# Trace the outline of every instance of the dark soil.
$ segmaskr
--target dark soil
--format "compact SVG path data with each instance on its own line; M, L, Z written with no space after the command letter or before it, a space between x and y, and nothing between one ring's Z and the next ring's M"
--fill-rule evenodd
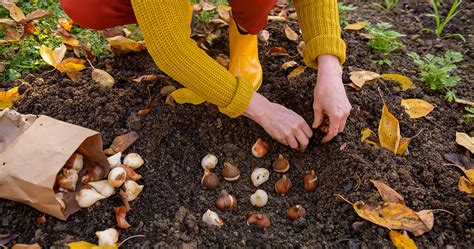
M457 183L461 173L452 167L444 166L443 154L450 152L463 154L467 151L455 143L455 131L462 131L474 136L473 124L463 122L463 109L461 105L444 101L441 94L429 91L417 78L417 69L405 53L411 51L440 55L449 50L461 52L466 57L454 73L462 78L456 89L458 98L474 100L474 86L470 77L473 72L473 32L472 3L464 2L463 11L447 29L449 33L463 32L469 43L463 43L456 38L440 40L430 33L418 34L419 29L434 25L433 19L423 16L430 10L426 4L408 4L407 1L392 13L381 11L369 4L358 4L359 9L347 16L352 21L367 19L373 22L388 21L395 25L394 29L407 35L402 40L406 48L382 57L392 59L393 66L378 66L371 61L382 58L381 54L372 52L358 32L343 35L348 47L344 81L349 83L348 74L352 67L384 73L400 73L409 77L417 84L417 89L401 92L392 89L397 83L386 81L365 85L362 91L356 91L348 86L347 90L353 109L344 133L326 145L320 143L323 134L317 132L305 153L298 153L274 142L258 125L243 117L232 120L218 112L217 108L208 104L197 106L187 105L169 106L157 92L165 85L179 85L168 77L162 77L150 82L134 83L129 79L145 74L159 72L146 52L106 59L96 63L98 68L109 68L118 82L113 89L104 89L87 77L75 83L56 71L25 75L24 80L29 83L24 98L14 106L19 112L48 115L55 118L103 132L104 145L109 145L114 137L132 130L137 131L141 137L128 151L140 153L146 161L146 165L137 171L145 177L141 182L146 188L133 204L127 218L132 227L121 231L121 238L144 233L145 238L137 238L127 243L125 247L148 247L158 245L215 247L219 246L242 247L280 247L383 248L392 247L388 230L359 218L350 205L334 197L333 193L339 193L351 201L362 200L369 203L380 203L381 199L369 180L376 179L387 183L405 197L407 205L416 211L427 209L444 209L454 213L436 212L434 230L414 239L418 246L425 248L472 248L474 244L474 200L458 190ZM29 243L37 242L44 247L63 246L67 242L82 240L96 242L95 231L117 226L113 207L120 205L120 198L114 197L76 213L64 222L48 216L45 224L36 224L36 218L43 215L29 206L4 200L0 201L0 234L11 233L20 235L14 242ZM281 64L292 59L303 65L296 49L297 44L284 38L282 23L272 23L267 28L272 34L268 45L261 44L261 58L264 69L264 83L259 92L304 116L308 122L312 121L312 91L317 73L311 69L296 78L288 80ZM396 157L389 151L360 143L360 131L366 127L377 130L383 104L376 88L381 89L389 109L400 121L402 136L411 137L423 130L410 144L408 156ZM259 210L250 206L249 197L255 190L249 180L253 166L269 167L280 152L290 157L291 168L288 174L293 183L292 191L284 197L276 195L272 187L281 174L272 173L269 181L261 187L271 195L268 205ZM209 152L219 156L218 175L225 161L232 161L242 169L241 179L235 183L222 182L218 189L211 191L203 189L200 184L202 173L200 159ZM223 188L238 198L239 208L231 212L219 212L226 224L222 229L207 226L201 222L201 215L209 208L215 211L214 202ZM421 98L437 106L427 118L411 120L399 104L402 98ZM265 230L246 225L246 217L255 212L265 212L270 218L273 226ZM263 159L254 159L250 152L251 146L259 136L271 144L271 152ZM319 188L312 194L303 190L303 176L309 168L317 171ZM292 222L286 218L287 208L297 204L304 205L308 215L303 219ZM267 56L265 52L273 46L283 46L290 52L290 58L276 58ZM148 89L154 97L155 105L151 113L142 119L134 114L145 106L149 96ZM227 54L227 38L223 35L211 49L210 55Z

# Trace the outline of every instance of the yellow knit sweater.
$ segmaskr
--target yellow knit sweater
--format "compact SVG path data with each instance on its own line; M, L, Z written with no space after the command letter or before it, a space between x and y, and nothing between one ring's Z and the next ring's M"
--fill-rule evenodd
M252 86L239 78L235 77L198 47L195 41L190 38L191 30L188 11L190 3L186 0L132 0L132 5L139 25L147 45L148 50L156 64L162 71L207 101L218 106L221 112L233 118L241 115L245 112L253 93ZM337 0L294 0L303 37L306 44L304 51L304 60L307 66L317 68L317 56L324 54L331 54L337 56L342 64L345 59L345 45L340 36L340 30L338 13Z

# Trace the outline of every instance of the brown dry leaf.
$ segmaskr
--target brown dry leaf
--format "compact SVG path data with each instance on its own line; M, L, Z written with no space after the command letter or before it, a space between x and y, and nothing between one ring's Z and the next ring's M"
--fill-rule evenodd
M474 160L473 160L466 156L458 154L452 153L446 153L444 156L444 158L448 161L461 167L467 170L474 169Z
M404 230L412 232L417 231L424 231L428 229L424 223L414 211L404 205L399 203L389 202L385 202L382 204L367 204L361 201L358 201L353 204L355 210L360 217L378 225L391 229Z
M419 217L423 222L425 224L426 228L425 230L421 230L412 232L415 236L419 236L426 232L430 231L433 228L434 224L434 215L433 210L421 210L423 211L416 212Z
M381 147L391 150L392 152L396 154L398 150L399 144L401 139L399 123L398 119L394 115L390 113L385 103L382 110L382 114L378 130L378 136Z
M21 39L22 35L15 29L6 29L5 32L5 40L8 41L19 41Z
M473 107L474 107L474 102L469 101L461 99L455 98L455 102L460 104L467 105Z
M368 71L353 71L355 72L350 72L350 79L352 82L356 87L356 89L361 89L364 84L370 81L377 79L381 77L382 76L374 72Z
M285 34L288 39L292 41L297 41L299 37L299 36L295 31L290 28L288 24L285 24L284 29Z
M401 91L405 91L410 89L414 89L415 87L415 86L411 80L407 77L399 74L382 74L381 76L382 78L398 82L400 85L400 89Z
M456 143L464 147L470 151L472 153L474 153L474 137L470 137L468 134L460 132L456 132Z
M107 38L107 40L112 48L124 53L132 51L134 52L138 52L146 48L145 43L141 41L138 42L130 39L123 36L114 36L116 37Z
M216 57L216 59L215 60L221 65L227 69L229 66L230 61L228 57L226 55L220 54Z
M13 106L13 102L20 99L20 96L18 90L20 88L16 87L14 87L6 91L0 91L0 110L7 108L11 108Z
M283 16L268 16L268 20L271 21L279 22L283 22L287 20L287 18Z
M7 18L0 18L0 26L14 26L16 24L14 20Z
M273 56L288 56L288 54L287 50L283 47L272 47L267 53L268 55Z
M94 69L92 72L92 79L96 82L100 84L105 87L112 88L115 83L115 79L110 74L103 70L99 69Z
M258 39L263 42L268 43L268 38L269 40L270 35L269 31L265 30L262 30L258 35Z
M125 134L115 137L110 148L107 149L103 152L107 155L113 155L119 152L123 152L139 138L139 135L134 131L132 131Z
M24 13L14 2L4 1L3 1L2 5L8 10L11 18L17 22L21 22L25 21L26 17Z
M12 245L14 246L10 249L41 249L41 246L39 244L35 243L36 244L18 244Z
M160 95L164 96L168 96L170 94L177 89L176 88L175 86L163 86L165 87L161 88L160 93Z
M54 67L56 67L63 59L67 50L66 46L62 43L59 47L54 50L51 49L43 45L40 48L40 54L43 60L48 64Z
M401 101L401 105L405 108L405 112L409 115L411 119L414 119L424 117L434 110L435 107L431 104L423 100L419 99L402 99Z
M200 1L200 3L199 3L201 6L203 11L208 11L216 9L216 6L212 3L210 3L206 1Z
M154 74L151 74L147 75L143 75L133 79L131 80L137 83L139 83L143 81L150 81L154 80L158 78L158 75Z
M219 15L220 18L226 22L228 22L230 21L230 17L231 7L227 5L223 4L219 4L217 7L217 11Z
M306 42L302 41L298 44L297 48L297 52L298 50L299 55L303 57L305 45L305 43Z
M458 185L458 189L462 192L464 192L468 194L469 196L474 197L474 184L469 181L466 177L462 176L459 178Z
M397 192L386 184L376 180L370 180L374 185L377 189L382 198L385 202L393 202L403 204L405 204L403 196L402 196Z
M362 29L365 28L365 27L367 23L366 21L360 21L358 22L346 25L346 27L344 29L347 31L357 31Z
M180 104L184 104L188 103L190 104L197 105L201 104L205 102L205 100L200 97L190 90L186 88L181 88L172 92L170 95L176 103Z
M154 105L154 101L151 99L149 99L148 102L145 107L138 111L137 115L141 117L144 117L148 115L151 111Z
M296 68L287 76L288 79L296 77L303 73L306 69L308 67L304 66L300 66Z
M32 21L35 20L39 19L52 15L51 13L45 10L41 9L37 9L26 15L25 20L27 23Z
M390 234L390 237L396 249L417 249L417 247L414 241L410 238L394 230L391 230L389 234Z
M283 69L285 70L291 67L295 67L294 66L298 65L298 63L294 61L287 61L289 62L285 62L282 66Z

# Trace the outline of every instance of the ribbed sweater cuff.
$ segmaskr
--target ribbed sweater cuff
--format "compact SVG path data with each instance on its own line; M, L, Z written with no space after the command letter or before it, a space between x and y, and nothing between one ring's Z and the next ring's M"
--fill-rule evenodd
M254 91L253 90L252 86L244 81L237 77L237 88L234 96L229 105L223 107L219 107L220 112L227 115L232 118L235 118L243 114L247 108L249 104Z
M310 40L305 46L303 54L304 54L304 62L308 67L317 68L317 59L320 55L329 54L338 57L341 65L345 62L346 56L346 46L344 42L340 37L336 36L317 36Z

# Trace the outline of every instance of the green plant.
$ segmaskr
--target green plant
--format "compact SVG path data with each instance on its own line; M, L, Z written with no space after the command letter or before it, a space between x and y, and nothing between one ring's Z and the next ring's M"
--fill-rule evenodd
M466 42L466 40L463 35L458 33L454 34L449 34L443 35L443 31L448 23L458 14L462 11L461 10L457 10L460 5L461 5L462 1L463 0L454 0L454 1L447 15L443 21L441 21L441 19L439 11L438 12L439 3L435 2L435 1L431 3L432 8L433 10L433 14L427 14L427 16L430 16L435 18L436 27L434 30L426 29L422 29L422 31L427 31L434 32L437 37L442 39L452 37L457 37Z
M390 66L392 65L392 61L389 59L382 59L378 60L375 60L373 61L375 64L383 66L384 65Z
M466 122L470 122L474 120L474 107L466 107L464 108L467 113L463 115L463 117Z
M459 62L463 60L463 55L458 52L447 51L444 56L440 57L435 56L431 54L426 54L422 59L418 54L414 52L408 53L408 56L413 59L414 63L419 67L421 80L432 90L437 91L443 91L445 94L445 99L449 102L455 101L455 91L451 88L455 87L460 79L460 77L456 76L450 76L449 74L452 70L457 69L455 63Z
M400 1L398 0L386 0L383 2L385 2L384 4L376 3L374 3L374 5L386 10L391 11L395 5Z
M353 11L357 9L357 7L351 4L347 4L347 5L341 2L338 2L338 8L340 20L340 24L343 26L347 25L348 23L347 17L344 15L347 13Z
M370 23L367 23L366 28L369 33L373 38L369 40L368 45L372 47L374 51L386 53L389 53L399 49L404 46L396 40L404 35L398 32L390 30L393 26L391 23L381 22L374 26Z

